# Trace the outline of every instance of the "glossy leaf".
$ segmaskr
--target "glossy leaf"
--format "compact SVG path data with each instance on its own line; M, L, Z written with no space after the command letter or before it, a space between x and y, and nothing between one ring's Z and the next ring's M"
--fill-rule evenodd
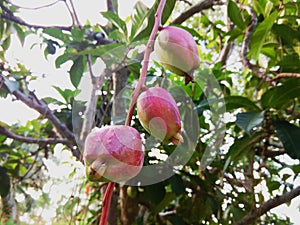
M66 104L72 104L72 99L74 99L81 91L76 89L76 90L64 89L64 90L62 89L58 86L53 86L59 93L64 99Z
M7 196L10 190L10 179L8 173L7 175L7 171L5 167L0 166L0 183L1 181L0 190L0 196L3 198Z
M17 34L18 37L22 45L24 45L26 34L26 32L22 30L22 29L19 25L15 24L14 25L14 29L16 30Z
M246 133L250 134L253 128L254 128L261 125L264 119L264 112L246 112L244 113L238 113L237 116L236 123L241 129L245 130Z
M126 24L119 16L112 12L108 11L106 12L102 12L101 14L107 19L115 25L115 26L123 31L125 37L127 37L128 33L127 29Z
M281 71L286 72L291 72L298 73L300 69L300 59L298 54L296 53L295 53L288 55L284 56L280 62L278 64L280 67Z
M145 22L147 25L144 29L137 34L132 41L137 41L142 39L150 35L151 32L154 24L155 17L155 13L159 3L159 0L156 0L155 3L148 12L146 16L146 22ZM165 24L168 19L173 11L176 1L177 0L168 0L165 5L162 16L161 25Z
M55 63L56 68L60 68L62 64L63 64L68 61L71 60L70 55L69 53L65 53L61 55L56 58Z
M173 192L178 195L179 195L185 192L185 188L183 180L178 174L176 174L174 175L168 179L168 180L171 185L172 192Z
M71 82L75 88L77 88L79 84L83 74L84 70L84 58L83 56L79 56L73 63L73 64L70 69L69 74L70 72L70 78Z
M231 110L240 108L244 108L250 111L261 111L259 107L253 102L248 98L240 96L228 96L224 98L226 105L226 110Z
M246 28L246 26L243 18L241 12L241 10L234 1L230 0L228 3L228 7L227 9L228 15L230 19L238 28L242 29L242 30Z
M64 42L66 42L70 41L70 39L68 35L64 33L63 32L63 31L57 28L47 28L43 30L44 33L49 35Z
M78 42L82 41L86 32L85 30L78 27L79 26L74 26L71 31L73 41Z
M276 11L269 16L261 23L256 27L251 38L251 45L250 52L249 52L251 56L254 60L257 60L260 53L263 45L264 45L265 40L273 25L278 16L278 12Z
M133 14L131 15L132 25L130 37L131 40L136 36L137 32L141 27L142 29L142 27L144 23L146 19L147 21L147 17L149 9L143 2L139 1L138 1L134 7Z
M278 136L281 141L282 142L286 152L291 158L296 159L300 159L300 128L286 121L272 121Z
M241 138L239 138L235 140L233 145L230 148L227 154L227 160L234 162L232 163L237 163L241 158L248 154L259 141L264 137L264 133L262 132L260 132L250 136L245 136Z
M262 107L266 109L269 108L281 109L286 107L287 105L291 105L289 101L298 97L300 97L300 79L291 79L289 80L282 84L284 85L274 87L263 94L261 98L261 103Z

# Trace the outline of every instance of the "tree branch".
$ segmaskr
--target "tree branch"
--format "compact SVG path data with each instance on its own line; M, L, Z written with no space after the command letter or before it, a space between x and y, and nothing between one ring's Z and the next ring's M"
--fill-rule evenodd
M145 52L144 53L143 64L142 66L140 75L137 86L133 92L128 112L126 119L125 124L130 126L132 117L134 112L134 107L136 103L138 97L142 89L145 84L148 67L149 63L150 55L152 51L156 34L158 31L159 27L161 24L161 18L164 7L166 1L165 0L161 0L157 9L155 16L155 22L148 41Z
M106 3L107 7L107 11L109 11L115 13L116 13L116 11L111 0L107 0Z
M204 10L212 8L212 6L219 2L219 0L202 0L188 8L188 9L179 15L175 20L170 23L173 24L180 24L187 20L187 19L191 17L195 14L200 12Z
M274 85L274 82L271 81L273 80L266 75L266 71L262 71L250 62L250 61L247 56L249 40L250 40L250 37L253 31L256 26L257 22L257 17L255 13L251 7L243 5L239 5L248 12L251 17L251 21L246 30L245 36L243 41L242 44L242 61L245 67L249 68L250 70L260 78L267 82Z
M0 88L5 88L10 93L15 96L17 100L19 100L25 104L29 107L35 110L48 119L54 126L57 130L61 136L67 138L70 142L65 144L71 149L73 155L78 159L80 159L80 153L76 147L76 140L74 134L67 128L65 124L60 121L55 115L52 110L48 107L47 103L42 100L38 99L34 92L29 92L28 96L21 91L17 89L15 90L11 90L7 84L4 77L0 74L2 85Z
M21 135L16 134L9 130L1 126L0 127L0 134L18 141L27 143L46 144L57 144L59 143L67 145L71 143L70 142L68 139L64 138L38 138L19 136Z
M273 81L283 78L300 78L300 74L298 73L280 73L276 75L272 80Z
M30 24L26 22L20 18L15 16L11 10L10 10L0 2L0 8L4 11L0 14L0 18L8 20L18 24L21 25L25 26L29 28L39 29L52 28L57 28L57 29L70 31L72 27L70 26L50 26L36 25Z
M80 28L82 28L80 24L80 22L76 11L75 8L74 4L72 0L69 0L70 8L68 5L66 1L65 2L68 9L71 15L73 21L73 25L77 25Z
M65 1L63 0L57 0L51 3L35 7L24 7L11 2L12 1L5 1L17 8L19 8L27 10L37 10L50 7L62 1Z
M100 76L95 76L92 69L92 63L91 58L88 54L87 58L87 62L88 68L92 82L92 89L90 95L89 102L88 100L87 106L84 113L84 119L81 132L80 135L79 145L81 150L83 149L85 140L87 136L90 132L94 124L95 112L98 99L98 95L96 94L97 90L102 88L107 73L107 69L106 68Z
M234 224L237 225L246 225L250 224L260 217L260 216L264 214L270 210L280 205L290 201L294 198L300 195L300 186L298 186L298 187L290 191L285 193L280 196L278 196L265 202L259 207L255 209L250 212L239 221L236 223Z

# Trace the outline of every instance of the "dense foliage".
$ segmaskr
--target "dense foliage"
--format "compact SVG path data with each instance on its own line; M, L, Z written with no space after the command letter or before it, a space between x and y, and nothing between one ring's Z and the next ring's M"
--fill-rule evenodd
M178 103L183 127L183 136L189 140L179 147L180 157L187 159L182 166L180 160L174 163L173 174L160 181L144 186L117 186L113 196L109 221L113 224L271 224L290 224L289 218L280 218L269 210L300 195L300 187L295 185L300 169L300 30L299 26L300 0L272 0L233 1L205 0L192 2L167 0L162 16L162 25L180 26L192 34L199 47L200 67L194 72L195 82L184 85L184 78L165 70L156 60L151 62L147 74L147 86L161 86L169 91ZM48 180L45 162L49 159L58 161L54 154L58 148L71 151L74 160L80 161L85 138L93 127L111 124L124 124L131 94L139 77L143 59L144 48L152 30L159 1L154 1L153 7L148 7L141 1L137 1L131 16L125 19L119 17L117 0L107 1L108 10L100 14L109 21L103 26L79 22L71 0L63 1L68 7L73 22L71 26L46 26L27 23L16 15L21 8L11 1L0 0L0 97L20 101L39 113L39 117L24 124L16 123L9 125L0 119L0 191L2 202L2 211L0 223L14 224L14 220L26 212L38 221L35 208L46 205L49 200L44 185ZM57 99L50 96L39 98L39 94L29 88L31 82L42 79L42 74L35 75L22 63L12 66L6 57L13 35L17 35L22 44L31 34L38 35L43 41L41 48L45 57L54 56L57 70L68 63L68 76L74 88L68 90L58 86L53 87L62 97ZM66 201L62 200L52 224L98 224L102 209L101 202L107 183L88 182L80 171L83 167L73 166L74 170L69 176L70 180L81 177L76 189ZM153 165L163 161L177 150L175 146L162 143L148 134L134 115L132 124L145 138L146 157L143 165ZM83 100L77 98L86 86L82 85L84 74L88 74L90 97ZM26 191L31 187L44 193L36 200ZM18 203L18 213L14 198L15 194L23 194L25 200ZM97 75L94 68L99 66L99 60L105 64L105 69ZM58 180L54 182L69 182Z

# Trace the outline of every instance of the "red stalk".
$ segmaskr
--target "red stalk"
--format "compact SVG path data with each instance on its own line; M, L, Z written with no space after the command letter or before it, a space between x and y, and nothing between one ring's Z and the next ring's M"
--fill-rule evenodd
M130 126L134 110L134 107L136 103L137 99L145 84L147 72L149 64L150 55L152 51L155 38L157 31L158 31L161 24L161 17L166 1L167 0L161 0L158 6L155 16L155 21L154 26L150 35L144 55L143 63L138 83L134 91L133 90L132 98L130 104L128 113L126 118L125 125L126 125ZM110 205L114 187L116 183L110 182L107 188L103 199L102 212L102 213L99 225L106 225L108 220Z
M146 78L149 62L150 54L152 51L155 38L157 32L161 24L161 17L166 0L161 0L158 6L155 16L155 21L154 26L150 35L146 48L144 55L143 63L138 83L134 91L133 90L132 98L130 104L129 109L126 120L125 125L130 125L134 110L134 107L136 103L138 97L142 89L145 84Z
M114 182L109 182L105 194L103 198L102 204L102 208L103 208L99 225L106 225L108 220L109 212L111 201L112 196L115 184Z

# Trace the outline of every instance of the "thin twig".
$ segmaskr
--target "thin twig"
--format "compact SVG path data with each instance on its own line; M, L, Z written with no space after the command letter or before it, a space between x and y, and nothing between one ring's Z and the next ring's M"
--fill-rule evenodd
M251 224L257 219L264 214L274 208L282 204L286 203L290 201L294 198L300 195L300 186L299 186L294 189L281 195L267 201L260 205L260 207L256 208L253 210L252 210L239 221L236 223L234 224L237 225L244 225Z
M107 0L106 3L107 7L107 11L114 12L112 13L116 13L116 11L112 2L112 0Z
M128 113L126 118L125 125L130 125L134 110L134 107L136 103L137 98L145 84L148 67L149 64L150 54L152 51L155 37L160 25L161 25L161 15L165 4L165 0L161 0L156 13L155 16L155 22L151 33L144 54L143 64L142 67L139 80L137 85L134 91L133 90L132 98L130 104Z
M108 70L104 70L104 71L100 76L96 77L93 72L92 67L92 63L90 55L87 56L88 71L89 71L92 83L92 89L90 94L90 98L87 104L84 114L84 119L81 131L80 138L80 148L83 149L83 143L84 143L87 136L90 132L94 124L95 112L96 107L98 99L98 95L96 94L98 89L101 89L104 83L104 78L106 77L107 71Z
M192 3L190 1L184 0L179 0L177 1L181 1L189 5L190 6L192 6Z
M80 28L82 28L80 24L80 22L75 8L74 4L72 0L69 0L69 2L71 7L70 9L67 3L65 4L67 5L69 10L72 17L73 23L73 25L76 25Z
M270 84L274 85L274 82L272 82L272 79L266 75L266 71L262 71L250 62L249 58L247 56L249 40L252 33L257 24L257 17L254 11L251 7L244 5L239 5L248 12L251 17L251 21L246 30L245 36L242 43L242 61L245 67L249 68L254 74L265 81L270 83Z
M275 81L282 78L300 78L300 74L298 73L280 73L276 75L272 80L273 81Z
M72 152L73 155L78 159L80 159L80 153L76 148L76 140L74 134L68 129L66 125L59 120L55 115L53 111L51 110L47 104L47 103L42 100L38 99L34 92L29 92L29 94L27 95L21 91L17 89L17 90L10 91L8 86L6 84L4 79L1 74L0 73L0 77L4 80L4 84L2 88L6 89L19 100L28 106L28 107L33 109L38 112L49 120L57 130L61 136L66 138L70 141L66 143Z
M70 26L50 26L38 25L30 24L26 22L20 18L17 17L12 14L4 13L6 14L1 13L3 14L0 14L0 18L8 20L18 24L21 25L25 26L29 28L39 29L54 28L62 30L70 31L72 27ZM1 5L0 3L0 6L2 9Z
M188 8L188 9L179 15L176 19L171 22L171 24L180 24L182 23L197 13L198 13L204 10L212 8L214 5L219 4L217 3L224 4L218 0L202 0Z
M62 1L65 1L63 0L57 0L53 2L48 4L36 7L27 7L21 6L11 2L12 1L6 1L10 4L17 8L28 10L37 10L50 7Z
M130 125L132 118L137 98L145 84L148 67L149 64L150 54L152 52L154 40L157 32L158 32L159 27L161 24L161 20L162 12L164 8L166 1L167 0L161 0L158 6L155 16L155 22L151 33L144 54L143 64L137 86L133 92L130 104L128 113L126 118L125 125ZM115 184L116 183L110 182L108 187L106 190L105 195L103 200L103 204L102 213L99 225L106 225L107 223L109 211L110 206L111 198Z
M57 143L65 144L69 144L70 142L68 139L64 138L40 138L26 137L16 134L4 127L0 126L0 134L18 141L28 143L34 144L32 143L39 144L59 144Z

